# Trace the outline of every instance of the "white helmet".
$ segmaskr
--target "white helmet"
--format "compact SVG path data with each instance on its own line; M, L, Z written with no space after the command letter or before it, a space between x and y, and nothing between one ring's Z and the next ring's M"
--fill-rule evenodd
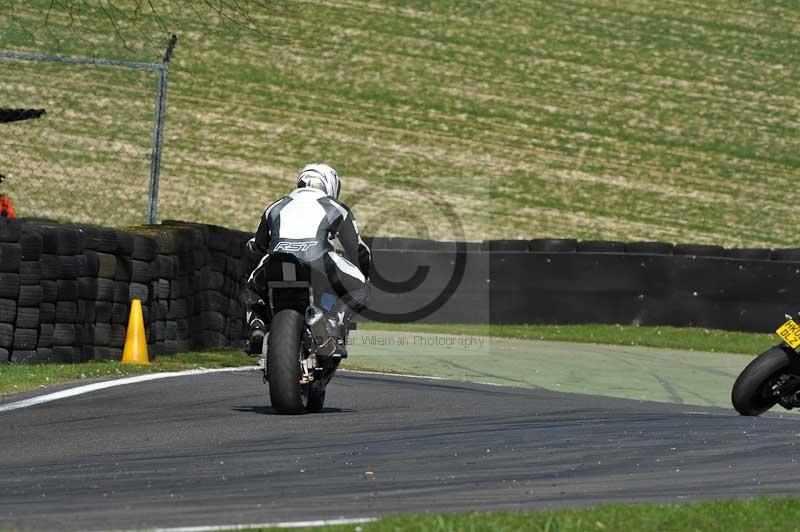
M338 199L341 187L341 182L336 170L329 165L318 163L307 164L299 173L297 184L297 188L310 187L318 188L334 199Z

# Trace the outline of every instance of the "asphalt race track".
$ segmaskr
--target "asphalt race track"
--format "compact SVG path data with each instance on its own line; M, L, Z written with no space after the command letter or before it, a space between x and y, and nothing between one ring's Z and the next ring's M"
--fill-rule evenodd
M742 418L727 410L454 382L349 373L338 374L328 391L328 407L322 414L292 417L273 415L258 374L250 371L175 378L123 386L0 414L0 528L49 529L106 529L213 525L372 516L399 512L539 509L610 502L683 502L701 499L795 493L800 467L800 417Z

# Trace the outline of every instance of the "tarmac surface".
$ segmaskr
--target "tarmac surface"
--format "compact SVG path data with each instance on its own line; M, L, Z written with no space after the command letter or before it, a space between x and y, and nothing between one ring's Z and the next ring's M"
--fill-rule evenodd
M405 512L448 512L540 509L614 502L684 502L714 498L750 497L772 494L795 495L800 466L800 416L741 418L731 409L648 402L530 389L342 372L330 384L325 411L300 417L274 415L257 371L186 376L123 386L0 414L0 529L91 530L215 525L374 516Z

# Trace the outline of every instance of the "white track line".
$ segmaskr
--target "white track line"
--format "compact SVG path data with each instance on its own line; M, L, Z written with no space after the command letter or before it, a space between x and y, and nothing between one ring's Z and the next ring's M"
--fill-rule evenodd
M174 372L155 373L95 383L76 387L61 391L34 397L0 406L0 413L28 407L88 393L109 388L142 382L167 378L213 373L250 371L260 369L256 366L239 367L210 369L197 369Z
M205 374L209 373L234 372L261 370L260 366L247 366L243 367L208 369L197 369L174 372L167 372L148 374L94 383L34 397L0 406L0 413L6 412L85 394L114 387L167 378ZM343 370L352 373L370 374L409 378L439 380L450 380L441 377L410 375L363 371Z
M207 526L143 529L147 532L212 532L226 530L242 530L272 528L281 528L288 529L295 528L316 527L340 525L361 524L376 521L376 517L363 517L359 518L343 518L323 520L295 521L252 524L217 525Z

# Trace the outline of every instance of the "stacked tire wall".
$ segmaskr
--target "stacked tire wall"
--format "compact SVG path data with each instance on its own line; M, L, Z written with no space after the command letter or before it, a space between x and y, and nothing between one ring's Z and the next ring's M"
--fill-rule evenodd
M435 323L608 323L687 326L762 332L771 331L786 315L800 312L800 249L724 249L718 246L640 242L579 241L568 239L503 240L458 243L406 238L368 238L373 250L373 300L370 310L383 311L384 321L419 321ZM245 311L240 302L240 293L253 266L243 256L244 245L250 234L215 226L174 221L122 230L23 219L0 221L0 363L72 363L96 359L120 360L124 345L131 299L141 299L150 354L155 356L220 347L240 347L245 336ZM459 253L465 259L459 283L451 283ZM430 312L418 312L443 294L444 303Z
M753 332L772 332L789 313L797 318L800 311L800 249L724 248L720 246L655 242L579 241L572 239L499 240L468 243L464 250L465 266L462 279L456 288L448 287L457 258L453 243L404 238L375 238L372 245L375 265L380 276L373 275L373 284L380 284L383 277L401 285L406 280L424 279L410 284L412 289L401 292L374 290L372 307L382 309L422 309L438 295L446 294L446 303L420 320L433 323L557 324L605 323L612 324L685 326Z
M249 234L213 226L176 222L118 230L23 219L0 222L0 362L25 363L73 363L96 359L120 360L124 345L131 299L141 299L150 353L155 356L187 351L239 345L244 333L244 312L239 297L248 265L242 265L242 251Z

